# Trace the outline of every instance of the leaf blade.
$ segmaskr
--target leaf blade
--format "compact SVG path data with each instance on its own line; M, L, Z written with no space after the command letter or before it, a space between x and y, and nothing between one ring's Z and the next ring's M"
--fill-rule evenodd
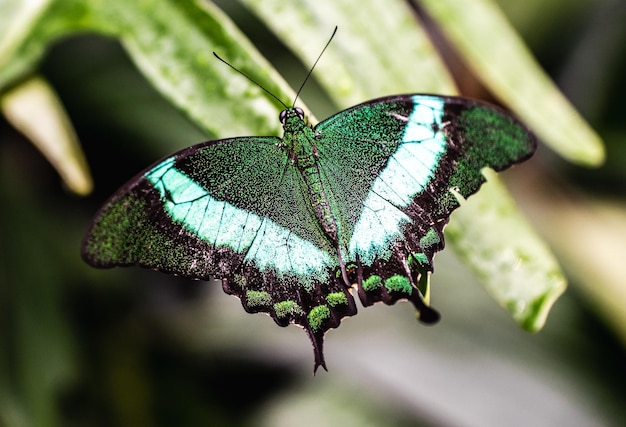
M340 2L322 1L311 3L286 4L278 0L243 0L244 4L260 17L302 60L308 68L312 65L335 24L339 31L315 69L314 77L318 79L338 106L345 108L372 98L400 93L425 92L455 94L457 90L451 77L425 32L413 17L413 11L403 2L380 0L365 2L350 0ZM393 23L393 31L381 30L387 27ZM371 31L373 26L379 26L381 31Z
M79 195L85 195L91 192L93 184L85 157L69 119L51 87L42 78L34 77L0 97L0 108L8 120L19 130L30 139L54 167L70 190Z
M495 172L485 168L486 182L478 193L462 203L461 208L453 213L453 218L446 229L446 236L455 246L457 254L470 265L489 293L525 330L536 331L542 328L551 307L566 288L566 280L555 258L523 216ZM494 200L498 202L494 207Z
M437 22L476 76L499 98L535 131L542 140L563 157L572 162L586 166L598 166L603 162L605 155L602 140L573 107L537 63L496 5L491 0L471 0L460 7L456 0L423 0L419 2Z

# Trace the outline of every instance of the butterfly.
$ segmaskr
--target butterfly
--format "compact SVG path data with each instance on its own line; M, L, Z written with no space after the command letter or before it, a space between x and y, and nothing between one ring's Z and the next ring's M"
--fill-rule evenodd
M278 325L298 324L308 333L314 349L314 371L325 366L322 343L327 330L338 327L343 318L357 313L353 289L364 307L380 302L390 305L404 299L414 304L420 322L435 323L440 315L424 300L424 284L433 269L433 255L444 248L443 230L452 211L459 206L459 197L465 198L476 192L485 180L480 170L486 167L499 171L530 158L536 149L536 138L516 119L497 107L466 98L419 94L404 94L371 100L342 111L311 127L300 108L287 106L280 114L284 136L240 137L211 141L188 147L148 167L119 189L95 215L81 245L84 261L97 268L135 265L196 279L221 278L224 292L239 297L246 312L269 314Z

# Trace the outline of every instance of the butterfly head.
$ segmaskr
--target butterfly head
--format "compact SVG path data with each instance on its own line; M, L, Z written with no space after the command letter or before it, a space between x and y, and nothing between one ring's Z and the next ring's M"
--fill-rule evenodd
M306 126L306 122L304 112L301 108L295 107L289 107L280 112L279 119L286 131L290 131L293 132L303 128Z
M286 125L289 119L293 117L298 117L300 121L301 120L304 121L304 112L301 108L297 107L291 107L284 110L280 112L279 118L280 122L284 125Z

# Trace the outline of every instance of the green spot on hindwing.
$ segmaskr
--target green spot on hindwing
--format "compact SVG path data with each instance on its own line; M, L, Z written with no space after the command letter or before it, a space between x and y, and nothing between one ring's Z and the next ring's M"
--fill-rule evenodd
M372 275L363 281L362 286L363 290L367 292L373 291L381 287L382 283L382 279L380 276L376 275Z
M412 294L413 288L411 285L409 279L401 275L395 275L385 280L385 285L386 289L390 292L398 292L410 295Z
M328 306L324 305L320 305L311 309L308 316L309 322L311 328L314 332L318 332L322 330L322 326L325 321L330 318L330 310Z
M426 233L420 240L420 245L423 247L428 247L433 246L440 243L442 241L441 240L437 232L432 228L430 228Z
M244 276L240 274L235 274L233 277L233 283L239 288L244 288L245 284L246 286L246 281L245 276Z
M277 317L282 318L288 317L294 315L301 313L302 311L301 307L295 302L290 300L285 300L287 301L282 301L275 303L273 307Z
M346 295L342 292L334 292L327 295L326 299L328 303L331 307L335 307L341 305L347 305L348 301Z
M345 267L346 271L348 271L348 273L357 269L357 266L354 264L347 264ZM342 271L341 269L337 269L335 275L337 279L341 278L342 276Z
M416 262L417 264L418 265L428 265L429 263L427 256L422 252L418 253L415 253L408 259L409 267L413 267Z
M263 291L247 290L246 293L246 297L247 303L249 307L268 307L271 303L271 297L269 293Z

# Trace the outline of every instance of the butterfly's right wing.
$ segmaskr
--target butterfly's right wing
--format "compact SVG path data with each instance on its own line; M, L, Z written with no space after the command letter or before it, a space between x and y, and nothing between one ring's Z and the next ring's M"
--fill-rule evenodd
M197 279L221 278L225 291L240 298L247 312L268 312L279 325L299 324L307 330L315 346L316 365L323 365L322 338L325 331L338 325L341 318L356 313L353 299L336 273L338 266L336 251L322 232L306 196L301 175L289 160L280 144L281 140L273 137L248 137L215 141L187 148L147 169L115 193L95 217L83 241L82 257L93 266L137 265Z
M316 146L319 153L321 173L340 232L340 247L342 258L357 263L354 275L359 286L359 295L365 306L380 300L391 304L401 298L409 298L426 317L419 317L423 321L435 320L436 316L426 308L417 294L417 283L433 269L433 255L444 248L443 230L452 211L460 205L456 195L467 197L475 193L485 180L480 170L486 167L499 171L529 158L535 152L536 142L532 134L517 120L502 110L484 103L464 98L417 94L392 96L369 101L338 113L315 126Z

